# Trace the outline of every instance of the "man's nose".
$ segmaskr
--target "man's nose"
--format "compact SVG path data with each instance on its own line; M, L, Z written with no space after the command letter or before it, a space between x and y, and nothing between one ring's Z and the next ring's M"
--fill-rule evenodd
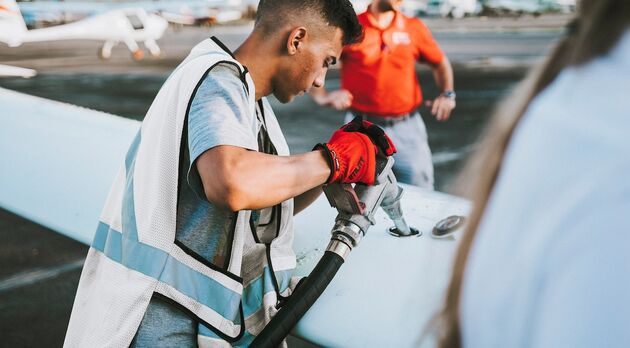
M323 87L325 83L326 71L325 69L323 72L316 77L313 83L313 86L317 88L319 88Z

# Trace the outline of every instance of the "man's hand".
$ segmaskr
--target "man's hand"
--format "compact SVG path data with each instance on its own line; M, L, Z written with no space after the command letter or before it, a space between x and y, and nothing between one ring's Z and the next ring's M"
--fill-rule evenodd
M435 116L438 121L444 121L448 120L452 111L456 105L455 99L441 95L435 99L431 102L427 102L427 106L431 107L431 114Z
M452 111L455 107L455 100L453 78L453 72L452 67L448 58L445 55L439 64L430 66L432 70L437 86L444 92L431 102L427 102L426 105L431 108L431 114L435 116L438 121L444 121L448 120Z
M326 93L310 93L313 99L318 105L331 107L337 110L344 110L348 108L352 105L353 95L348 91L344 89L341 89Z
M315 150L321 149L328 160L331 170L331 174L326 182L355 183L359 182L369 185L374 185L376 177L376 167L377 158L385 158L396 152L395 146L389 137L379 127L357 117L349 123L343 126L333 134L328 143L315 145Z

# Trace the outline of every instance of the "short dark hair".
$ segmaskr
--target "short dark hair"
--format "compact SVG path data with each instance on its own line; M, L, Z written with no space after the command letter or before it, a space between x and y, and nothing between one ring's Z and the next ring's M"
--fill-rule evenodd
M275 31L274 29L278 28L278 24L295 17L304 18L310 15L318 15L320 20L328 25L342 29L343 35L343 45L359 42L362 38L362 27L359 23L354 8L349 0L261 0L258 6L256 18L256 24L262 26L264 31L268 33Z

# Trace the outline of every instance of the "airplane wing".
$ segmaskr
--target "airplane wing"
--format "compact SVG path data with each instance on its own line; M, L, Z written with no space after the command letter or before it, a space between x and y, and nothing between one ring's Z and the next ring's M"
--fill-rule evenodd
M399 238L389 235L386 231L392 224L381 210L375 216L376 223L351 254L325 292L294 329L293 335L324 346L363 347L417 347L424 328L439 308L448 282L452 260L457 243L455 239L432 239L429 234L436 222L450 215L466 215L470 207L468 202L458 197L403 185L405 192L401 202L408 224L421 230L424 236ZM92 110L27 95L0 88L0 202L0 206L86 244L90 244L109 188L129 146L140 126L139 122ZM322 195L314 205L296 216L294 249L297 256L296 274L305 275L310 272L323 253L328 243L336 212ZM423 348L434 346L435 342L430 338L422 343Z
M0 169L0 206L26 218L86 244L90 244L104 203L112 181L123 160L125 152L139 128L140 122L84 108L28 95L0 88Z

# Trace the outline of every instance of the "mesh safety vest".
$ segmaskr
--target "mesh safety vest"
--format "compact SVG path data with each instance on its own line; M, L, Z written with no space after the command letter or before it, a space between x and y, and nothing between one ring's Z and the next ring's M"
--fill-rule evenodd
M259 150L278 155L289 155L289 150L274 114L265 98L256 102L253 82L247 71L217 39L212 38L198 44L165 82L151 106L115 180L104 207L95 236L83 268L64 344L68 347L128 347L135 335L151 298L154 294L170 300L199 322L198 339L199 346L247 346L277 312L276 306L288 296L296 283L291 274L297 261L291 247L293 240L293 200L288 200L274 207L255 212L257 219L253 219L251 211L240 211L233 215L229 260L223 265L215 265L176 241L176 224L179 175L183 175L181 165L186 139L187 115L197 88L213 67L220 63L234 64L247 91L250 113L257 126L251 134L259 139Z

